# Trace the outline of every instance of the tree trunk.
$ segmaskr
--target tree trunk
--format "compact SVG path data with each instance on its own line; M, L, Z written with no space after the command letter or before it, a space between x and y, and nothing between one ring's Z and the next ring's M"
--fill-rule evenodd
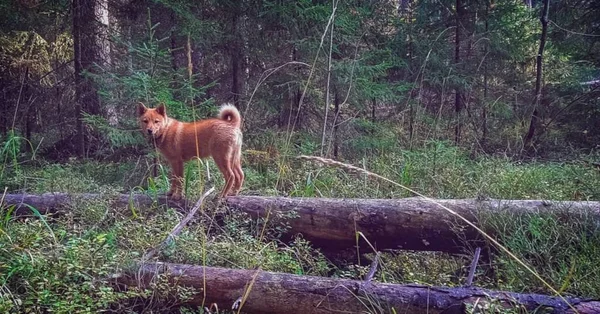
M456 26L455 33L455 48L454 61L457 71L460 61L460 47L461 43L460 34L461 21L460 20L462 16L462 0L456 0L456 17L455 22ZM461 140L462 124L461 114L462 106L462 94L459 87L455 87L455 114L456 118L455 133L455 144L459 144Z
M279 121L278 126L281 128L285 128L289 131L293 124L292 120L297 116L299 117L296 121L296 125L299 129L302 124L302 116L297 114L302 92L300 88L301 76L301 67L297 64L294 68L294 72L295 76L298 81L295 91L291 91L295 87L290 87L290 92L288 95L288 101L283 103L282 109L280 113ZM293 44L291 53L290 58L292 62L298 62L298 52L295 44Z
M192 53L193 53L192 49L191 38L189 34L188 33L186 40L186 53L187 67L188 80L190 81L190 85L192 85L193 75L194 70L192 58ZM237 108L238 104L236 104Z
M231 91L233 99L233 103L236 108L240 108L240 97L241 93L240 78L240 70L242 69L242 65L243 55L241 51L242 45L240 42L242 39L239 30L240 13L240 9L236 7L236 9L233 13L231 23L233 40L232 43L232 47L230 48L231 64L231 70L232 82Z
M102 31L100 34L103 48L102 61L107 72L116 71L120 65L120 60L129 52L116 42L110 39L111 34L118 34L117 36L124 34L123 30L122 19L118 14L122 10L125 0L113 1L106 0L101 2L103 5L98 8L99 11ZM118 126L120 120L123 118L119 109L120 106L115 103L108 102L103 104L106 117L109 124L114 127ZM114 78L105 78L111 87L114 83Z
M539 106L542 94L543 57L543 55L546 42L549 8L549 0L544 0L544 3L540 19L542 27L542 31L538 53L536 59L536 80L533 109L534 109L532 114L528 131L524 141L524 147L529 148L531 147L540 118Z
M227 198L226 203L231 207L250 214L254 217L285 217L291 215L297 217L286 222L289 227L288 234L293 235L300 233L315 245L326 250L349 248L356 245L356 232L361 232L378 250L387 249L398 249L440 251L458 253L462 251L465 239L478 245L481 238L477 232L438 205L421 198L389 199L343 199L264 197L258 196L238 196ZM523 214L554 210L566 210L576 212L583 210L590 211L595 219L600 220L600 202L550 202L534 200L493 200L460 199L456 200L435 200L439 203L451 209L472 222L476 223L481 212L492 214L507 212L511 214ZM461 234L455 232L461 227Z
M106 35L107 29L103 23L108 21L108 4L107 0L73 0L72 6L73 12L73 29L76 100L78 145L81 156L85 155L89 134L87 134L82 121L84 113L97 115L101 113L100 100L97 87L90 77L86 76L85 72L94 73L98 73L96 65L103 66L108 55L106 49L110 49L106 41Z
M32 134L35 123L36 125L37 110L36 105L36 101L28 101L27 110L26 109L25 128L25 133L26 139L30 140L32 138ZM25 149L26 151L30 151L32 149L30 145L25 145Z
M6 194L1 205L5 207L15 206L12 214L17 217L28 216L34 216L33 212L28 206L35 208L41 214L59 214L63 210L68 210L69 207L79 201L107 200L107 198L101 194L85 193L78 194L58 193L45 193L40 195L32 194ZM109 198L111 206L123 208L124 212L128 210L129 206L135 206L136 208L145 207L150 207L156 205L166 205L173 208L188 208L191 203L173 201L163 196L155 199L147 195L137 195L121 194L117 196Z
M486 147L488 134L487 112L488 84L488 62L484 61L484 65L483 63L484 69L484 91L482 111L482 129L481 146L485 151ZM488 12L489 9L486 5L485 16L485 33L487 37L488 35L489 25L488 21L489 17ZM484 58L486 58L488 54L488 43L486 43L484 50Z
M172 304L198 306L208 306L215 302L220 309L238 308L231 306L237 302L243 313L361 313L365 312L382 313L447 313L464 313L467 306L480 305L484 307L496 305L506 309L510 308L530 311L551 308L553 313L575 313L560 297L497 291L471 287L434 287L414 284L404 285L345 279L295 275L254 270L231 269L167 263L148 263L141 266L114 279L115 285L122 288L132 287L151 289L159 275L167 280L170 285L192 288L193 293L184 300L170 299L164 301ZM600 302L569 297L567 301L580 314L598 313L600 309Z
M339 119L340 110L340 106L339 108L340 102L339 95L337 87L334 84L334 109L335 113L334 114L336 118L336 119L334 119L333 130L333 146L334 144L333 151L333 155L335 159L339 159L339 135L338 133L339 123L337 120L338 117Z
M407 12L409 5L411 1L412 0L400 0L400 5L398 9L398 11L401 16L403 15Z
M356 244L356 232L361 232L378 250L389 249L399 249L441 251L453 253L461 253L465 239L479 245L480 238L476 231L460 222L451 214L433 202L419 198L391 199L344 199L237 196L225 198L227 205L252 216L271 219L275 217L291 217L286 223L289 227L287 234L291 236L301 234L316 246L330 252L353 248ZM600 202L552 202L533 200L489 200L459 199L435 201L451 209L475 223L482 212L490 215L503 213L520 214L554 211L574 215L584 210L588 212L590 219L600 220ZM32 206L42 214L57 212L63 207L77 200L103 199L100 194L85 194L71 195L63 193L48 193L43 195L7 194L4 199L4 206L15 205L14 216L32 215L31 211L25 204ZM132 206L145 207L160 204L187 209L192 205L168 200L162 197L155 202L150 196L123 194L108 200L113 207L129 211L130 201ZM457 228L463 228L460 234L456 233Z
M179 66L178 64L177 55L176 51L178 47L177 45L177 41L175 29L175 25L178 24L174 10L170 15L170 24L171 29L170 36L170 48L171 66L174 73L178 70ZM174 82L176 79L175 73L173 77L173 78ZM172 84L173 88L177 88L173 85Z
M375 98L372 98L371 118L371 120L374 124L376 121L376 113L377 103Z

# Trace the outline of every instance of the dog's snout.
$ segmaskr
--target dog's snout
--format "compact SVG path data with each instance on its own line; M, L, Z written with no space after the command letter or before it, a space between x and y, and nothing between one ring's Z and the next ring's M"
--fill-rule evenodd
M152 133L152 129L147 129L147 133L150 135L152 135L153 131Z

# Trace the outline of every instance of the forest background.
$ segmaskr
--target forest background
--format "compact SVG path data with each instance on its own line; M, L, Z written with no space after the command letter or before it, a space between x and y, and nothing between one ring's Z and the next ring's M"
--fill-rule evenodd
M137 101L153 107L164 102L169 115L185 122L214 116L222 103L234 103L244 117L243 167L248 179L241 194L334 197L400 198L414 194L374 180L350 175L342 169L322 168L293 158L299 155L316 155L343 161L382 175L430 197L580 200L600 200L600 2L589 0L548 1L420 0L379 1L155 0L1 0L0 5L0 129L1 187L7 192L155 193L167 190L167 165L154 166L158 155L139 130L135 114ZM91 284L93 279L122 265L156 244L179 218L176 212L165 209L125 223L103 203L75 205L72 214L52 222L41 220L16 221L4 207L0 247L1 309L68 309L69 305L105 309L133 296ZM594 282L600 261L600 232L595 222L576 217L564 222L560 217L537 215L518 222L507 217L490 222L507 244L562 292L599 298L600 290ZM226 220L227 227L215 235L200 227L190 230L162 261L198 262L200 252L182 250L192 244L212 251L201 259L210 265L251 268L259 264L269 270L359 278L365 271L355 260L332 264L302 239L280 246L280 225L269 226L268 237L256 237L256 222L237 214ZM430 253L402 252L388 255L387 281L458 285L463 258ZM500 254L489 267L496 272L482 274L480 285L522 291L548 292L509 257ZM199 196L208 176L203 166L191 162L186 169L187 195ZM213 164L209 164L218 186L222 179ZM49 264L60 275L58 280L48 273ZM137 302L122 303L135 309ZM136 300L148 297L141 291Z

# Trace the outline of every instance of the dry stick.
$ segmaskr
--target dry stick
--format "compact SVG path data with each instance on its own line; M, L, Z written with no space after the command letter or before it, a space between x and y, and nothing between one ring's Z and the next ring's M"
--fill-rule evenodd
M413 193L418 196L422 197L423 199L439 206L446 211L462 220L486 238L502 251L503 251L535 277L560 298L576 313L579 313L572 304L558 291L529 266L503 245L468 219L464 217L455 211L431 198L424 195L412 189L383 176L352 165L340 162L332 159L314 156L301 155L296 158L312 161L315 161L328 166L340 167L354 173L363 174L379 179L392 184Z
M326 90L326 94L325 113L323 127L321 147L321 156L323 156L324 151L326 134L327 128L327 121L330 103L330 85L331 77L332 59L333 43L334 35L335 15L332 15L332 22L330 34L330 43L328 59L327 79ZM334 12L336 8L338 0L334 0L332 3Z
M470 268L467 280L466 281L466 286L468 287L472 286L474 276L475 272L478 262L480 256L481 248L479 247L477 247L475 251L473 260L470 266Z
M377 270L380 256L380 252L377 252L370 266L370 269L367 275L366 274L365 282L370 282L373 278Z
M187 224L193 217L197 211L201 208L204 200L207 196L216 189L212 187L206 192L205 192L190 211L187 216L176 225L163 242L162 242L157 246L151 249L142 257L141 261L146 261L155 256L159 251L163 249L171 243L179 234Z

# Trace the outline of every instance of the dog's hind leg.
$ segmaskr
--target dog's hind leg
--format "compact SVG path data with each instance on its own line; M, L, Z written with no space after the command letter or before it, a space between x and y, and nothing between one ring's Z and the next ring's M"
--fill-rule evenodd
M235 178L235 183L233 187L233 191L232 195L236 195L240 192L242 185L244 181L244 175L243 171L241 167L241 146L238 146L238 147L234 149L234 155L232 159L232 168L234 172Z
M221 198L227 196L233 185L235 180L235 174L231 166L231 162L233 158L231 151L227 151L214 156L212 156L217 166L223 175L225 180L225 184L223 189L220 195Z

